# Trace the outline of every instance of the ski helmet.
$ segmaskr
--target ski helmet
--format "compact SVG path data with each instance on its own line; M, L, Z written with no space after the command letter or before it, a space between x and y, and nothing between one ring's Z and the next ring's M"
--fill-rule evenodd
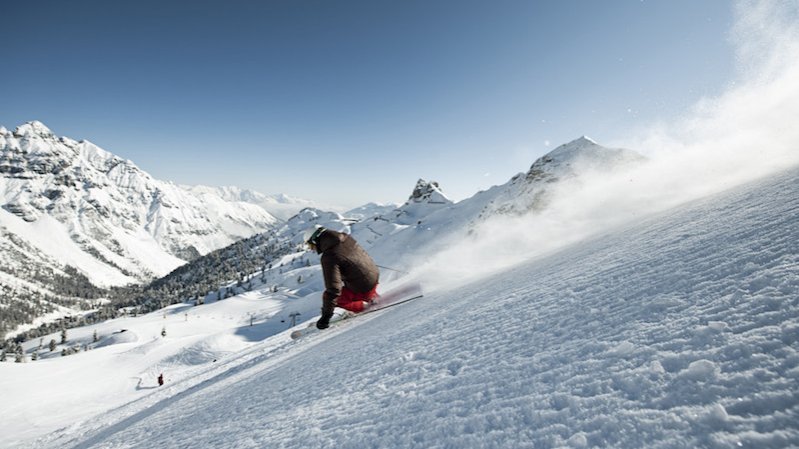
M318 242L320 235L327 229L321 226L317 225L313 228L310 228L306 230L303 236L304 242L311 245L316 246Z

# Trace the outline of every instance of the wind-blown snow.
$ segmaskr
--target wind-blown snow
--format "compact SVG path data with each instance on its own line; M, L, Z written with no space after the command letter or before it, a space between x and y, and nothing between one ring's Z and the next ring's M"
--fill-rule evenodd
M657 160L656 169L644 174L652 187L646 191L658 195L650 201L661 201L668 196L678 197L706 195L767 174L776 169L799 163L799 153L795 144L799 141L799 127L795 126L799 113L799 8L796 2L741 0L734 3L735 18L730 36L737 55L737 76L720 95L703 98L676 120L647 126L640 130L632 130L619 145L636 149Z
M53 419L64 427L36 442L11 437L13 428L27 428L12 414L2 441L7 448L27 442L30 447L274 447L367 448L456 447L517 448L582 447L787 447L799 445L799 219L799 168L792 169L762 180L649 217L471 283L467 278L459 288L429 292L425 298L353 321L295 343L284 334L238 347L215 363L197 355L215 346L213 342L193 344L183 365L162 389L152 389L157 368L135 367L147 374L138 390L125 377L132 371L120 363L102 362L111 347L64 359L47 360L28 365L2 364L1 369L27 374L25 381L5 374L0 390L13 394L8 403L20 403L18 394L37 400L31 381L45 382L49 364L70 363L75 372L59 371L65 395L85 381L107 377L105 388L130 402L94 417ZM135 349L152 360L180 360L169 336ZM102 404L81 403L82 407L101 411ZM221 301L213 306L223 308L237 303Z

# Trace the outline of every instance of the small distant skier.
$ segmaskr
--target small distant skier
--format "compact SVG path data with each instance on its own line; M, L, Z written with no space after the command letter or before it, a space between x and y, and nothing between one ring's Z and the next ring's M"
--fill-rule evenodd
M160 373L157 379L159 387L164 385L164 380L163 373Z
M379 278L379 268L363 248L349 235L317 226L306 231L304 237L305 242L311 250L321 254L321 262L325 285L325 290L322 296L323 303L320 318L315 325L319 329L326 329L333 315L334 308L339 307L355 313L361 312L370 306L378 296L377 289Z

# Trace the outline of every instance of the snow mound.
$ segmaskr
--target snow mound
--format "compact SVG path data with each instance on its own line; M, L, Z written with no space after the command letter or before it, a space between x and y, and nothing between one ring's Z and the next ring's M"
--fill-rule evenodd
M191 366L204 364L210 362L214 362L226 356L241 350L248 346L245 342L241 339L229 334L221 334L206 338L198 342L187 347L178 353L163 360L162 364L170 367L181 366Z
M101 339L95 344L93 346L94 348L98 348L115 345L126 343L135 343L139 341L139 337L136 332L128 330L121 330Z

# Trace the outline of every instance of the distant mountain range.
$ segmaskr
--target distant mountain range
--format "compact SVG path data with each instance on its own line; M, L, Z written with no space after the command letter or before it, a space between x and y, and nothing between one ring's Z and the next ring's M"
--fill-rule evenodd
M29 317L72 309L85 299L99 297L98 288L146 282L165 275L188 261L247 237L272 229L281 221L264 208L271 204L284 215L306 206L286 197L271 197L234 188L187 187L155 179L132 162L118 157L89 142L57 136L41 122L32 121L11 130L0 127L0 292L0 309L22 310L13 322L27 321Z
M369 252L378 263L391 268L387 274L392 277L403 271L408 271L427 255L466 239L478 226L494 218L523 216L527 214L543 212L555 200L553 193L555 188L567 182L574 184L589 182L589 176L605 176L617 171L623 171L643 162L645 158L635 151L603 147L585 136L558 147L535 161L527 171L518 174L502 185L496 186L457 203L448 198L438 182L419 179L404 204L397 206L371 204L343 214L310 208L304 210L275 230L275 239L287 246L301 248L301 235L306 228L317 224L353 235Z
M115 285L146 280L162 276L185 262L240 239L271 228L278 220L262 208L247 202L225 198L210 189L188 189L169 182L157 180L131 162L120 158L87 141L78 142L65 137L57 137L41 122L28 122L12 131L0 130L0 223L5 234L13 234L42 254L53 257L85 274L96 285Z
M131 163L86 142L56 136L40 122L30 122L10 132L0 127L0 249L0 304L20 313L6 320L4 332L15 330L17 324L68 314L79 309L96 309L107 295L101 287L157 280L144 289L123 296L125 305L172 302L223 294L219 287L237 279L240 285L257 271L264 273L269 262L302 249L301 233L314 223L353 234L379 262L401 268L412 262L421 247L429 254L436 247L449 245L454 234L464 235L481 222L499 215L521 215L545 209L551 187L563 179L578 179L585 173L602 173L640 162L644 158L634 151L606 148L585 137L561 146L535 161L527 172L516 175L506 183L456 203L447 198L438 182L419 179L404 205L369 204L343 214L309 207L292 214L304 201L280 196L273 197L235 187L180 186L154 179ZM264 209L277 205L284 208L281 221ZM182 265L169 276L158 279Z
M304 208L309 207L321 207L316 203L309 200L293 197L283 194L279 194L269 195L254 191L240 188L233 186L216 187L202 186L180 186L183 188L201 197L207 195L218 196L226 201L234 203L243 202L258 205L275 217L283 221L287 220Z

